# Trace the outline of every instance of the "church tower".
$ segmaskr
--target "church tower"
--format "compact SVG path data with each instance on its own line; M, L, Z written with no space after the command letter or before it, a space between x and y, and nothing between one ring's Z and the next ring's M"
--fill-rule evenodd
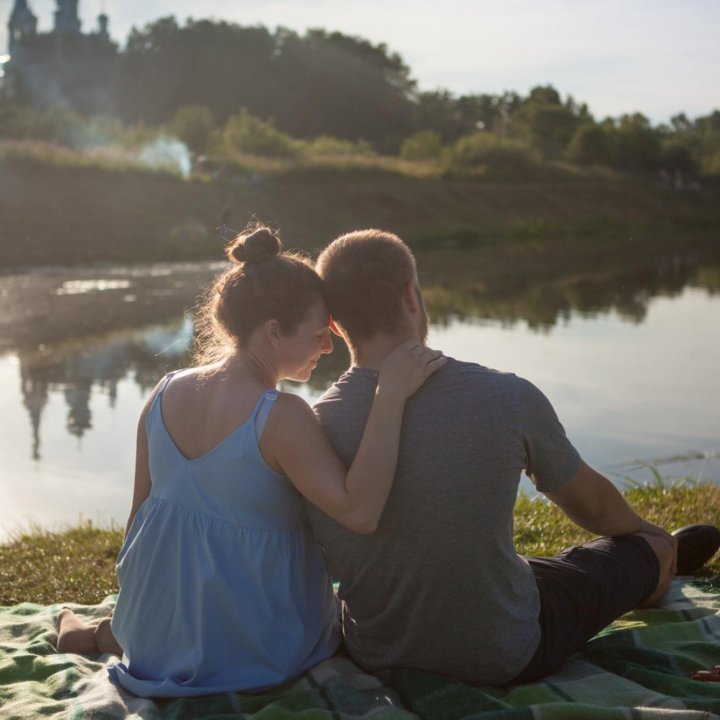
M107 15L103 11L98 17L98 34L101 38L105 39L109 39L109 30L108 32L109 19Z
M26 0L15 0L15 4L8 22L8 49L11 55L14 49L21 43L23 39L36 34L37 30L37 17L33 14L28 5Z
M57 7L54 18L54 30L56 33L69 34L79 34L81 24L78 15L78 0L57 0Z

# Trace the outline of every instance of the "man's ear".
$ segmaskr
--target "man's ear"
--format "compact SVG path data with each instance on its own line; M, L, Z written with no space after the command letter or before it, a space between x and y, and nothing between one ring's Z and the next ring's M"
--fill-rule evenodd
M403 302L407 310L412 314L417 313L420 308L416 288L416 284L414 278L406 282L403 289Z
M280 339L280 326L277 320L271 319L264 323L264 329L266 336L270 342L274 347L277 347Z

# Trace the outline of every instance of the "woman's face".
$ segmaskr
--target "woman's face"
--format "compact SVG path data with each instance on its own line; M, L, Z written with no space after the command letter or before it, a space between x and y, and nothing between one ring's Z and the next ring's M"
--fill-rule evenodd
M281 340L279 355L281 377L297 381L307 381L316 366L321 355L330 353L333 349L329 326L330 317L324 302L318 301L311 309L306 317L290 335L280 335Z

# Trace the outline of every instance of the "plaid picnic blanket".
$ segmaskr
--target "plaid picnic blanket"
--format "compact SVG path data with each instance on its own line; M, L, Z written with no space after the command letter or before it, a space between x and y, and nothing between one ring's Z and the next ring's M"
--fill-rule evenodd
M611 720L720 719L720 683L705 683L688 678L691 671L720 664L720 589L676 580L661 609L631 612L592 641L558 673L540 682L508 688L473 687L440 676L413 670L394 669L373 676L363 672L346 658L336 657L322 663L296 681L262 694L226 694L197 698L156 701L134 697L108 682L106 668L114 657L91 658L55 652L54 624L59 606L19 605L0 609L0 719L11 720L46 717L79 720L124 718L202 720L239 717L261 720L299 717L308 720L350 720L372 716L373 720L404 720L417 717L427 720ZM98 606L69 606L88 619L104 617L114 605L111 597Z

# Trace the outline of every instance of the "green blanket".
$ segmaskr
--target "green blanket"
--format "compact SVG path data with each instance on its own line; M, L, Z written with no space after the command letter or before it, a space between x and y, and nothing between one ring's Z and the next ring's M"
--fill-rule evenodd
M59 606L46 607L29 604L0 608L0 718L4 720L48 717L82 719L143 718L202 719L239 717L263 719L299 717L309 720L340 720L372 716L373 720L401 720L419 716L427 720L471 718L478 720L649 719L720 718L720 683L705 683L687 678L691 671L720 664L720 595L718 589L676 581L661 609L635 611L590 642L561 671L542 682L502 689L472 687L429 673L397 669L374 676L365 674L346 658L337 657L321 664L298 680L264 694L227 694L191 699L156 701L137 698L117 689L108 681L105 666L115 660L112 656L93 658L57 653L54 648L54 622ZM102 604L90 607L69 605L88 619L104 617L113 605L110 597Z

